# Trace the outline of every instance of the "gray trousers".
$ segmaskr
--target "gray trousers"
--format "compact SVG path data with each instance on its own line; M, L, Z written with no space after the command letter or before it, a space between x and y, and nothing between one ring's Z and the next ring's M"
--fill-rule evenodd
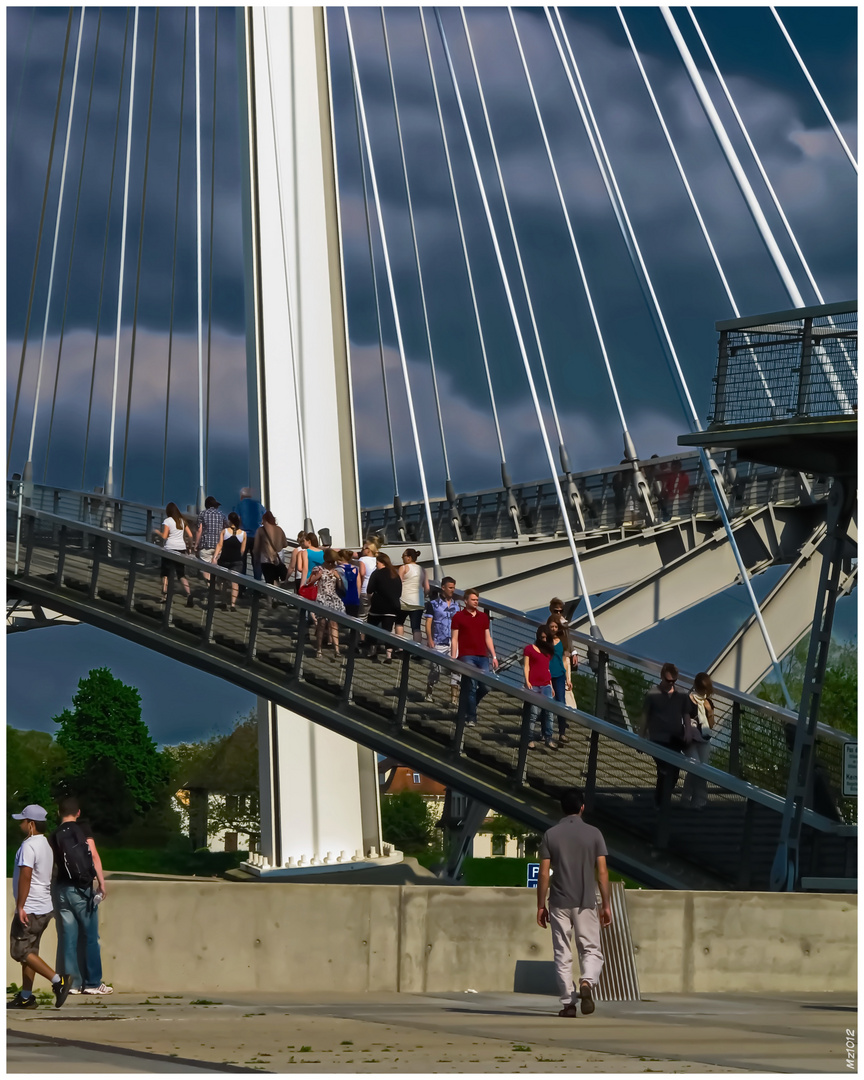
M574 1001L577 996L574 992L571 935L575 933L576 948L579 961L580 979L589 982L593 988L598 982L603 966L603 956L601 948L600 923L596 908L566 908L550 907L549 912L556 976L561 1004L565 1006Z

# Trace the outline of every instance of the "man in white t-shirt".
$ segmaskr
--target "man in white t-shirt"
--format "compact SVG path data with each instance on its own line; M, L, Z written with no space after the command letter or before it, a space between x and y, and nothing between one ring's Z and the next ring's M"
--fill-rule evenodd
M16 855L13 876L13 891L16 907L10 934L10 948L12 959L22 964L22 989L7 1005L7 1009L32 1009L38 1006L32 990L35 975L39 974L51 982L57 1008L63 1005L72 987L71 976L58 974L39 956L39 944L43 933L53 916L51 881L54 862L53 852L45 834L47 827L47 811L37 804L29 804L20 814L11 815L21 822L21 830L25 837Z

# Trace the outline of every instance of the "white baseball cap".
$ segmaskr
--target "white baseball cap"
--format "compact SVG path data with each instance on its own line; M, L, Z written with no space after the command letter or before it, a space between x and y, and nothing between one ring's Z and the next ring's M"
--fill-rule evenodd
M13 814L12 818L18 820L30 820L38 822L43 822L47 820L47 811L41 806L37 804L28 804L20 814Z

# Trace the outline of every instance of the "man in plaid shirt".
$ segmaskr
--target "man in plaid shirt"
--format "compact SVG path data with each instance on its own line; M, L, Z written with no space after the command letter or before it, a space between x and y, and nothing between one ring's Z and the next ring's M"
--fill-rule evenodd
M204 562L211 563L222 532L226 525L226 520L219 508L221 504L212 496L208 496L205 501L205 509L199 513L195 542L199 558ZM204 580L209 581L208 573L202 573Z
M444 577L441 582L439 597L426 601L424 616L424 621L428 647L446 656L450 656L452 618L460 608L454 595L456 584L452 577ZM427 681L425 700L432 701L432 691L439 678L440 670L437 665L430 665ZM450 673L450 697L452 706L458 703L460 674Z

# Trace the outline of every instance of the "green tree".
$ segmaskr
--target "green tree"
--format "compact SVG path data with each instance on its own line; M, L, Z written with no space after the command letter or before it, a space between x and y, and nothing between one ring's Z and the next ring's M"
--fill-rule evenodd
M421 795L415 792L406 791L382 797L381 804L382 833L384 841L392 844L407 855L416 855L427 851L437 840L435 833L435 818L426 801Z
M831 643L820 705L819 721L850 734L857 734L857 642ZM796 707L801 699L809 642L805 637L784 660L782 666L785 680ZM776 704L784 705L785 701L778 683L767 681L761 684L757 693L758 697Z
M49 812L49 821L54 824L55 805L59 782L66 768L65 754L48 732L20 730L7 725L6 748L7 846L14 850L20 842L21 837L17 822L11 819L12 813L20 813L24 806L33 803L43 806Z
M70 709L65 710L53 720L60 728L56 740L67 756L67 786L87 802L87 810L96 828L112 821L115 829L147 811L165 798L169 772L168 763L158 750L142 718L139 691L115 678L107 668L92 669L86 678L80 680Z
M260 827L257 715L254 710L237 719L231 733L194 742L165 747L163 752L169 762L172 793L197 788L226 797L221 800L212 800L208 808L209 832L217 832L223 829L260 836Z

